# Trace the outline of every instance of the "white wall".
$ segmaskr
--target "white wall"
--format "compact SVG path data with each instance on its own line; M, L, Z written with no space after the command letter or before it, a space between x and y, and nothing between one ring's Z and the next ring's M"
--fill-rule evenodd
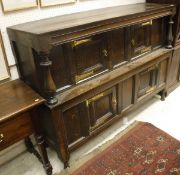
M40 8L40 7L32 9L14 12L7 14L3 14L2 10L1 12L0 10L0 28L2 32L4 42L7 56L9 65L11 71L12 79L14 79L18 78L17 70L16 69L14 57L12 53L10 45L6 31L6 27L18 24L45 18L47 18L60 15L73 13L75 12L84 11L112 6L130 4L145 2L145 0L88 0L77 0L77 2L73 4L61 5L52 7Z

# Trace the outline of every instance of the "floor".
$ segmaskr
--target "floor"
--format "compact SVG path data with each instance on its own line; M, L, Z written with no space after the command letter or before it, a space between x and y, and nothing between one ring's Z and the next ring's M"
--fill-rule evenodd
M159 97L157 96L153 98L138 109L134 112L130 113L127 117L117 123L87 143L77 150L72 153L71 158L70 164L72 164L83 156L89 153L104 143L111 139L117 134L126 128L130 124L136 120L149 122L153 124L161 129L165 131L180 141L180 109L179 111L180 105L180 87L168 96L164 102L160 101ZM0 166L0 175L45 175L44 171L41 165L34 156L29 153L24 152L7 163ZM53 174L57 175L61 171L63 167L62 163L58 159L55 152L48 148L48 152L50 159L53 166Z

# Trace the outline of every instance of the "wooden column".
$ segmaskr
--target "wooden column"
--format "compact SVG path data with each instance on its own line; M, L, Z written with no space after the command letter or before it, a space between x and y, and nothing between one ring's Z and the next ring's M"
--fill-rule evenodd
M49 56L49 54L44 52L40 52L39 56L41 61L40 60L40 64L42 71L43 76L42 79L43 79L42 82L42 86L43 92L47 101L48 104L52 105L57 103L58 101L56 97L55 98L56 88L54 81L53 81L50 69L51 64L52 66L52 61L50 61Z
M173 32L172 27L174 23L173 18L173 16L171 16L170 15L169 20L168 24L169 22L168 31L168 39L166 48L168 49L172 49L173 48L172 43L173 45L173 35L172 30Z

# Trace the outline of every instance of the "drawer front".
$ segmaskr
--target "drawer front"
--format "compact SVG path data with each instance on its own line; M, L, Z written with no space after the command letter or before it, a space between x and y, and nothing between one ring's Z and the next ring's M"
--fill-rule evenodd
M144 70L140 72L137 76L137 80L138 84L137 82L138 96L137 94L138 98L139 98L154 91L156 89L157 85L158 77L159 65L157 64Z
M131 56L132 54L131 58L136 57L147 52L150 52L151 50L151 28L152 22L151 20L140 24L138 24L136 25L131 27L131 47L132 45L131 53L132 51Z
M104 123L109 119L113 117L117 112L117 105L116 88L114 87L101 93L91 98L86 101L86 106L87 106L90 123L91 129L92 130L96 129L96 128Z
M0 126L0 150L1 150L13 144L30 135L33 133L33 127L30 115L29 113L24 113L17 117L12 119L12 120L6 122Z
M88 38L87 38L80 40L74 41L71 43L72 53L72 57L75 67L75 82L78 82L89 77L101 72L102 71L108 68L108 57L107 42L105 34L100 34L102 35L98 35Z

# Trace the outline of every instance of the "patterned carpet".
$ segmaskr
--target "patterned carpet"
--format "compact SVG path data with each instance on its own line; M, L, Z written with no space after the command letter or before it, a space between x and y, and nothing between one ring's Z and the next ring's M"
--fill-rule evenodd
M89 160L83 165L79 169L67 174L76 175L180 175L180 142L156 127L148 123L139 122L130 129L130 130L107 148Z

